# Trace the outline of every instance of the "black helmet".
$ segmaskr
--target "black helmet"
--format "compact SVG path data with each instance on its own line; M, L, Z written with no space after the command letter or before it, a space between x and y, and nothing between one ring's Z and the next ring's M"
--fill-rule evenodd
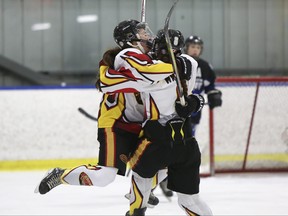
M187 53L187 50L190 44L196 44L201 46L201 48L200 55L201 55L203 51L203 47L204 43L202 39L198 36L194 36L192 35L188 37L185 41L184 53Z
M169 55L167 48L166 40L165 38L165 34L163 29L162 29L158 31L157 36L154 42L153 51L156 56L157 59L159 59L163 60L163 57L168 57ZM179 30L169 29L168 31L171 44L173 50L175 55L181 54L182 53L182 49L184 45L184 38L182 34Z
M195 44L199 44L199 45L203 46L204 42L203 41L199 36L194 36L192 35L188 37L185 41L185 46L186 46L191 43Z
M150 30L147 24L147 23L140 22L136 20L126 20L121 22L115 27L114 32L114 39L116 43L117 43L119 47L124 48L133 47L132 42L135 41L141 41L143 42L144 41L140 39L139 31L140 29L144 29L146 34L152 37L153 33ZM151 44L150 46L152 46L152 42L149 40L148 40Z
M121 22L115 27L113 36L116 43L122 48L129 47L129 45L127 45L127 42L138 41L139 41L136 34L137 34L137 32L136 27L138 23L139 25L139 21L135 20L126 20Z

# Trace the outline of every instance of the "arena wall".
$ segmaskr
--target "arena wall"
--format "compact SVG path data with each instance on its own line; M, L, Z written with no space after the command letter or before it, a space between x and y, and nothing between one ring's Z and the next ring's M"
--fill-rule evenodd
M95 163L97 159L99 145L97 139L97 122L89 119L78 111L79 106L94 116L98 116L98 109L101 98L101 94L94 88L51 88L47 89L5 89L0 90L0 99L1 103L0 110L1 115L0 130L0 169L33 169L46 168L46 166L61 165L65 162L65 164L78 163L90 161Z

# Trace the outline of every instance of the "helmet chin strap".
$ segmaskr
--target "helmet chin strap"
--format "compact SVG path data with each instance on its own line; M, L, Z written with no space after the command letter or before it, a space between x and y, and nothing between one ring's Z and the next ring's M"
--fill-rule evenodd
M132 47L140 49L143 53L146 53L145 50L141 44L141 42L137 42L137 45L133 45L132 43L128 42L127 43L128 45Z
M147 53L146 52L145 50L141 44L141 42L137 42L137 46L143 53Z

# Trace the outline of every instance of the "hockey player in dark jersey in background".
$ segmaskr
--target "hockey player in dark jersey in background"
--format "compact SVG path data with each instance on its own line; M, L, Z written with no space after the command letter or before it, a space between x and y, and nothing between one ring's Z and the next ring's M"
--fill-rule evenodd
M185 41L184 52L195 59L198 63L198 67L196 76L196 80L195 87L192 94L200 94L202 95L207 94L209 108L212 109L218 107L222 105L222 95L221 91L215 88L216 75L211 65L206 61L200 57L203 51L203 47L204 43L200 37L191 35ZM201 111L196 113L192 114L191 118L192 128L193 135L195 136L196 128L200 122L201 116Z

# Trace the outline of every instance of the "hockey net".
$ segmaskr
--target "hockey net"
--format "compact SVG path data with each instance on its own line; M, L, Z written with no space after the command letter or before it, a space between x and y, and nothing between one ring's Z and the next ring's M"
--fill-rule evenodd
M223 103L221 107L217 107L213 111L209 110L208 105L203 111L203 115L198 129L196 135L202 154L201 176L208 176L216 174L214 173L237 172L279 172L281 171L288 172L288 77L262 77L257 78L237 77L223 77L217 79L216 87L222 91L222 97Z

